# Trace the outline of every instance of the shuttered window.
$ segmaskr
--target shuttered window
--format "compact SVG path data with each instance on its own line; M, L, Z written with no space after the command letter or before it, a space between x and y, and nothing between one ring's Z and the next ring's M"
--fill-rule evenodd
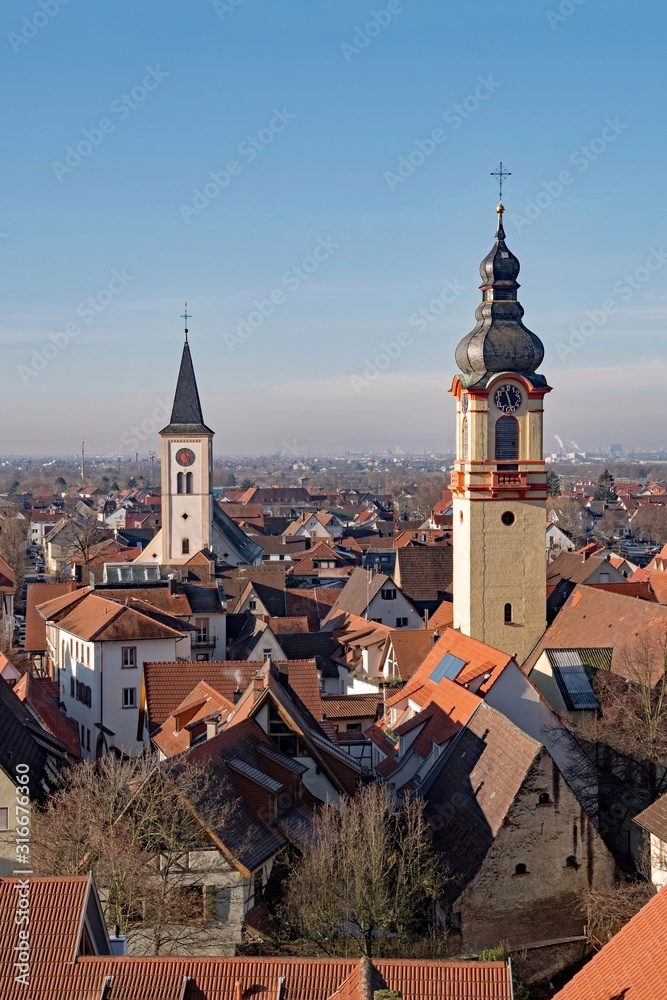
M497 421L495 427L495 459L505 461L516 461L519 457L519 424L516 418L509 416L502 416Z

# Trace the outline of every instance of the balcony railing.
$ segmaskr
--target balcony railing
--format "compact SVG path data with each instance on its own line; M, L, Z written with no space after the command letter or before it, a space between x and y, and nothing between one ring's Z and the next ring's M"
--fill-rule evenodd
M527 485L527 475L525 472L511 471L500 471L492 473L492 490L510 490L525 489Z
M198 629L197 631L192 633L191 644L192 647L206 647L215 648L217 643L215 628L210 625L207 629L203 630Z

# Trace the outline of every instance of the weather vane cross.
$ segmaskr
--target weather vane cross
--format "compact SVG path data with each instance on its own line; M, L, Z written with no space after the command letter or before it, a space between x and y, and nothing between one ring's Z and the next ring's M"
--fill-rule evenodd
M185 321L185 339L187 344L188 334L188 321L190 317L191 319L191 314L188 314L187 307L187 301L185 304L185 310L183 315L182 313L180 318L183 318Z
M499 185L499 200L502 204L502 193L503 181L505 177L511 176L511 173L504 168L502 160L499 165L490 175L497 178Z

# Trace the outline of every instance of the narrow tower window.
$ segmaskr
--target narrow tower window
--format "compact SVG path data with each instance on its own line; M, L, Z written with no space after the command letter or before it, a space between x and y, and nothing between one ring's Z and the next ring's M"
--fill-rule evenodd
M187 472L185 476L186 482L186 487L185 491L188 495L193 493L193 472Z
M185 538L182 541L182 554L189 554L190 550L190 544L189 539Z
M462 422L462 460L469 460L469 440L468 419L465 415Z
M185 492L185 476L183 472L179 472L177 475L177 493L181 494Z
M519 457L519 424L517 419L512 416L503 416L498 418L495 425L495 459L505 461L516 461Z
M512 607L511 603L506 603L504 606L504 623L507 624L512 623L513 617Z

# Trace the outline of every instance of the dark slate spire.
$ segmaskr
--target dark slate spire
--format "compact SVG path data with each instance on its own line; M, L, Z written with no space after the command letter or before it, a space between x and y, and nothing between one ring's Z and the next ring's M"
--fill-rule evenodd
M547 385L543 375L534 374L544 358L544 348L539 338L526 328L522 321L524 311L517 299L519 261L507 248L502 218L504 207L498 204L498 224L494 245L480 265L483 299L476 312L477 325L459 344L456 350L456 363L463 373L462 383L467 387L484 385L498 372L512 372L524 375L535 385Z
M205 433L214 434L204 423L202 411L186 330L186 335L170 421L169 425L160 433L177 433L188 434Z

